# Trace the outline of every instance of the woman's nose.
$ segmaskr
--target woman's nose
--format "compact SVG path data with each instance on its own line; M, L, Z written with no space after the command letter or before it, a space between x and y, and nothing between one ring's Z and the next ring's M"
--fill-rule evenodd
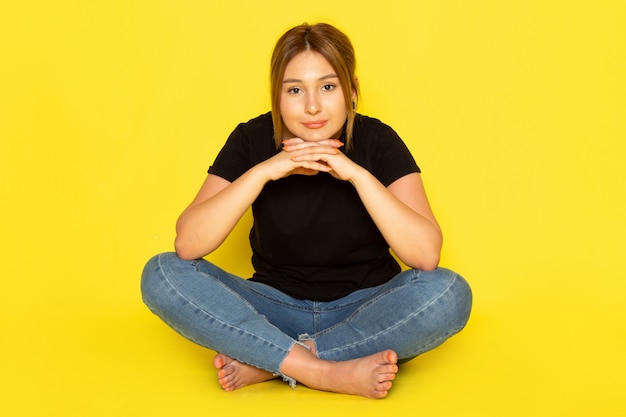
M307 114L316 114L320 112L321 110L321 105L317 95L313 94L311 94L307 96L305 106L305 110Z

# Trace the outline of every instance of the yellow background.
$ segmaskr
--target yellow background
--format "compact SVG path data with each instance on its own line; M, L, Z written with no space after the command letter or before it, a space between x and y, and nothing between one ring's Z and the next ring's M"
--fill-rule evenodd
M624 258L626 227L626 82L626 8L622 0L400 1L219 1L34 0L1 2L0 9L0 225L2 248L0 306L0 414L7 416L179 416L317 414L321 415L614 416L626 413L623 397L626 380L626 269ZM474 287L475 307L469 325L460 335L403 368L389 397L382 402L288 387L276 381L227 394L219 389L211 364L212 354L185 341L161 324L141 303L138 285L142 266L152 254L172 249L175 220L199 187L209 165L234 125L268 110L268 60L274 41L290 25L321 20L336 24L350 35L356 48L363 95L360 111L380 118L398 130L415 155L446 238L442 264L462 273ZM211 259L239 274L250 274L247 219Z

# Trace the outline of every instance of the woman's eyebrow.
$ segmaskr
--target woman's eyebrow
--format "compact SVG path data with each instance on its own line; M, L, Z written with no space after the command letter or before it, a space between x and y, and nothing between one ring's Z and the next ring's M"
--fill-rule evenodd
M338 77L337 75L333 73L334 74L329 74L319 78L318 81L322 81L335 78L339 78ZM283 84L292 83L301 83L302 81L303 80L292 78L287 79L283 80Z

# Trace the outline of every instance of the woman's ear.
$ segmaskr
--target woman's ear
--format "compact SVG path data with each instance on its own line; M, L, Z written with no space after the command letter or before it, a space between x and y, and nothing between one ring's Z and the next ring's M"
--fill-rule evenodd
M358 94L359 86L358 78L355 76L353 79L353 85L351 98L352 106L352 110L356 112Z
M357 96L357 92L359 89L359 82L358 77L355 76L353 80L353 84L352 97L353 101L356 100Z

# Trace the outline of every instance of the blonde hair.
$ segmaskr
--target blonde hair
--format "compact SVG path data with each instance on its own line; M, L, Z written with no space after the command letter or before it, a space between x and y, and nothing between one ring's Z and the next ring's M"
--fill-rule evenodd
M333 26L325 23L311 25L304 23L285 32L276 43L271 59L270 78L272 114L275 142L278 150L281 146L282 136L284 128L280 107L282 83L286 67L291 60L301 52L310 51L317 52L325 58L336 72L344 95L347 112L347 119L345 136L346 148L350 148L354 123L356 106L359 95L359 87L355 76L356 60L354 50L351 42L345 34Z

